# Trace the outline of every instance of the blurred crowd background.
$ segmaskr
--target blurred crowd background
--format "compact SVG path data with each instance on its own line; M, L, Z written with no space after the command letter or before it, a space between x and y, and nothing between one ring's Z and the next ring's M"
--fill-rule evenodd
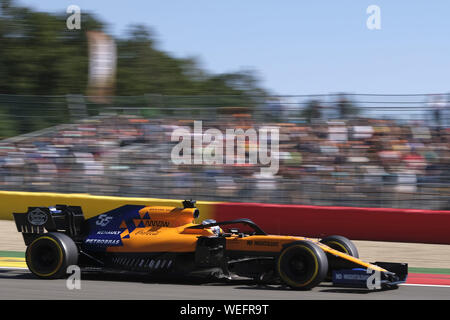
M67 13L38 12L9 0L0 0L0 190L42 191L124 196L250 202L433 209L450 209L450 94L383 95L343 93L316 95L279 96L261 87L256 71L248 70L219 74L211 74L202 69L194 58L176 58L159 49L152 30L142 25L131 26L125 36L117 39L107 35L104 23L91 13L82 12L81 30L69 30L66 23ZM203 120L203 129L216 128L220 130L274 126L280 129L279 171L273 175L262 175L259 165L174 165L169 154L176 143L171 141L172 130L182 127L192 128L193 120Z
M436 105L435 100L446 101L446 95L414 96L339 95L280 97L259 97L261 104L250 107L204 107L202 99L214 99L218 97L170 97L158 96L160 107L155 107L153 99L134 107L120 108L120 100L98 110L98 115L83 116L76 112L70 122L0 140L0 187L4 190L67 192L109 195L223 201L288 203L292 204L449 209L450 179L450 132L448 103ZM276 126L280 129L279 170L275 175L262 174L259 165L242 164L226 165L175 165L171 160L171 151L177 142L171 142L172 131L182 126L193 132L193 120L202 120L203 132L209 128L215 128L224 132L228 129L259 129L264 126ZM85 97L77 97L78 104L89 109ZM64 100L72 101L73 97L60 97L62 109ZM198 106L183 106L187 101ZM140 100L129 96L128 100Z

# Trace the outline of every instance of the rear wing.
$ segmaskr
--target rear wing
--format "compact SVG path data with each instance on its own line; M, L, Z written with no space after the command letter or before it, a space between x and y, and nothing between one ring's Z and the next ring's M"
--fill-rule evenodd
M72 237L75 237L81 234L85 219L80 206L75 206L57 205L53 207L29 207L27 213L13 213L14 218L18 232L22 233L24 238L25 244L29 245L37 235L44 233L46 229L49 232L63 232Z

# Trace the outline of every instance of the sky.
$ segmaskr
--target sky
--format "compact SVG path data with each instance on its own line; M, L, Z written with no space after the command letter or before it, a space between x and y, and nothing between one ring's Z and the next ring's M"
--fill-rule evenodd
M351 0L319 0L315 1L287 0L280 1L270 0L190 0L141 1L73 0L19 0L18 4L26 5L40 11L51 12L65 12L69 5L78 5L82 12L93 13L106 24L108 33L117 37L124 36L130 24L144 24L152 29L158 41L158 48L176 57L196 57L201 67L212 73L231 72L250 69L261 79L261 85L273 94L286 95L319 94L342 92L354 93L417 94L450 92L449 72L450 68L450 0L421 1ZM371 5L377 5L380 10L380 29L370 30L365 23L373 15L365 10Z

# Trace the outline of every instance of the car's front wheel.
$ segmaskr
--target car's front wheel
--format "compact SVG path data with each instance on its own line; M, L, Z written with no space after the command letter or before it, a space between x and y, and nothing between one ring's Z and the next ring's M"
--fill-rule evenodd
M320 240L320 242L336 250L344 253L356 258L359 258L359 254L357 248L352 241L345 237L336 235L332 235L334 236L329 236L324 238Z
M337 235L333 235L324 238L319 241L331 248L356 258L359 258L359 254L357 248L352 241L345 237ZM325 281L332 281L333 270L345 268L347 262L334 256L335 255L328 254L329 268L327 276Z
M327 274L328 268L328 263L326 255L322 249L317 245L308 241L296 241L285 248L278 257L277 264L277 272L282 282L294 289L307 290L316 286L323 281Z

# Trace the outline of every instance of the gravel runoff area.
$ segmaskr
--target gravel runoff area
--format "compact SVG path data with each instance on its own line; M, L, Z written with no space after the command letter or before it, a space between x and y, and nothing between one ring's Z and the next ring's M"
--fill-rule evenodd
M397 262L406 262L410 267L425 268L450 268L450 245L423 244L409 243L377 242L367 241L353 241L358 249L361 259L370 262L380 261ZM14 221L10 221L0 220L0 251L25 251L25 246L21 234L16 229Z

